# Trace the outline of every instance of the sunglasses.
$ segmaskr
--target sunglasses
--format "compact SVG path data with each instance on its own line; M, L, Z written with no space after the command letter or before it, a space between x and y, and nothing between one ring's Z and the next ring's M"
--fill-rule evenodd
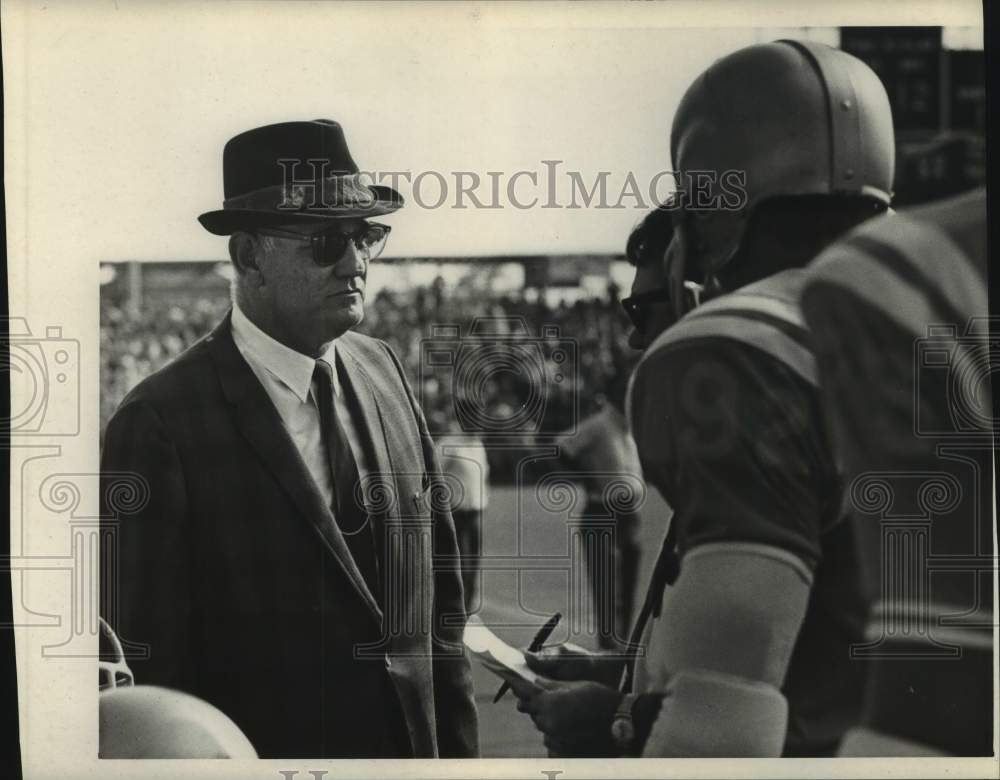
M673 298L668 288L661 288L641 293L622 299L621 304L635 329L640 335L647 335L648 323L652 304L671 302ZM701 305L703 298L703 285L685 279L682 290L682 297L684 312L676 313L677 318Z
M383 252L390 230L390 226L378 223L366 223L356 231L344 232L333 230L311 235L274 228L262 229L255 231L263 235L296 239L310 242L312 246L313 261L316 265L326 267L334 265L343 257L350 242L370 260L377 258Z
M629 296L621 300L621 305L636 331L641 335L645 335L647 330L651 304L669 302L671 298L669 290L665 288L661 288Z

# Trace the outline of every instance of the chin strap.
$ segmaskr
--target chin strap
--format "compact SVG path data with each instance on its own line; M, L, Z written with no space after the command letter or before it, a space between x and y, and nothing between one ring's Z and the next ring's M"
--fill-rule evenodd
M687 277L692 266L700 267L700 242L689 233L693 229L681 221L675 229L674 239L668 247L666 259L667 266L666 271L668 287L670 291L671 304L678 320L702 304L724 292L718 280L709 273L701 283Z
M692 289L691 294L694 305L692 308L699 306L725 293L720 282L713 276L708 276L701 285L694 282L687 282L686 285L691 285Z
M99 689L102 691L115 688L134 685L134 676L126 661L123 647L115 632L103 617L98 616L100 633L110 645L114 657L110 660L101 657L98 663L100 675Z

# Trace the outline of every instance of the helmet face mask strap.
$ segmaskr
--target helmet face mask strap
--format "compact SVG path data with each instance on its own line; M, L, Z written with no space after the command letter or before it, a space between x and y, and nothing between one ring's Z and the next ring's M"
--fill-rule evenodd
M664 260L664 270L672 309L676 318L680 318L701 304L706 285L693 279L694 273L701 265L698 255L699 240L691 235L695 230L689 215L678 211L672 240L665 251Z
M106 690L121 687L128 687L134 685L134 676L125 659L124 649L117 635L103 617L99 617L99 630L111 647L113 658L109 661L101 659L98 663L100 682L100 690Z
M675 213L675 227L674 238L667 250L664 261L666 278L671 297L671 304L679 319L702 304L726 291L716 274L720 267L710 265L711 251L711 232L717 224L711 211L678 209ZM733 254L738 250L739 244L735 244Z

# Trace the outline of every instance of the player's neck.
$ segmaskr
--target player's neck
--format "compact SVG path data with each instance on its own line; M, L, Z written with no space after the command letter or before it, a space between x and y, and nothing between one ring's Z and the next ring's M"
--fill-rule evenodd
M728 293L786 270L805 267L823 248L824 242L790 240L781 234L771 234L750 239L729 263L718 275L718 280L723 292Z

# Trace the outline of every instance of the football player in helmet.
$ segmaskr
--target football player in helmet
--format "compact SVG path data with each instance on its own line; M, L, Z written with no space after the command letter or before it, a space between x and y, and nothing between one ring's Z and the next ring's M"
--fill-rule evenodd
M520 707L531 714L553 752L570 755L717 756L834 756L844 733L858 719L866 667L850 660L849 647L862 639L867 606L858 587L853 530L840 510L838 474L823 422L814 354L798 302L804 266L835 238L888 208L893 180L894 142L890 107L884 88L871 68L844 52L808 41L780 41L744 48L714 63L688 88L674 117L669 147L682 184L672 209L673 237L663 257L637 267L631 298L623 302L635 325L633 345L646 350L633 376L629 413L646 480L657 487L673 508L673 518L633 640L644 652L631 664L621 692L591 681L553 683L539 693L522 692ZM564 649L528 658L541 673L564 679L597 666Z
M601 547L597 537L586 543L593 544L592 553L585 556L589 577L599 646L609 652L619 652L627 641L632 623L632 609L638 584L640 551L639 536L640 515L634 503L639 494L626 489L611 501L614 484L641 486L641 467L625 414L629 375L636 362L629 349L614 350L605 368L608 379L603 408L579 422L573 431L567 431L561 444L560 461L562 468L576 473L586 485L587 503L582 517L598 519L597 529L606 528L609 518L614 520L614 533L609 557L593 552ZM626 255L633 265L644 265L647 259L661 257L673 236L669 210L662 204L648 212L632 229L626 245ZM593 536L598 537L607 531L597 530ZM584 525L584 534L590 533Z
M998 360L996 322L988 320L986 190L978 191L869 222L824 252L813 264L802 297L802 309L813 336L831 436L844 470L845 499L860 519L863 567L876 600L869 627L869 643L857 649L871 669L862 723L844 739L843 755L992 755L995 726L993 691L993 595L996 555L994 539L992 450L996 433L990 386L990 364Z

